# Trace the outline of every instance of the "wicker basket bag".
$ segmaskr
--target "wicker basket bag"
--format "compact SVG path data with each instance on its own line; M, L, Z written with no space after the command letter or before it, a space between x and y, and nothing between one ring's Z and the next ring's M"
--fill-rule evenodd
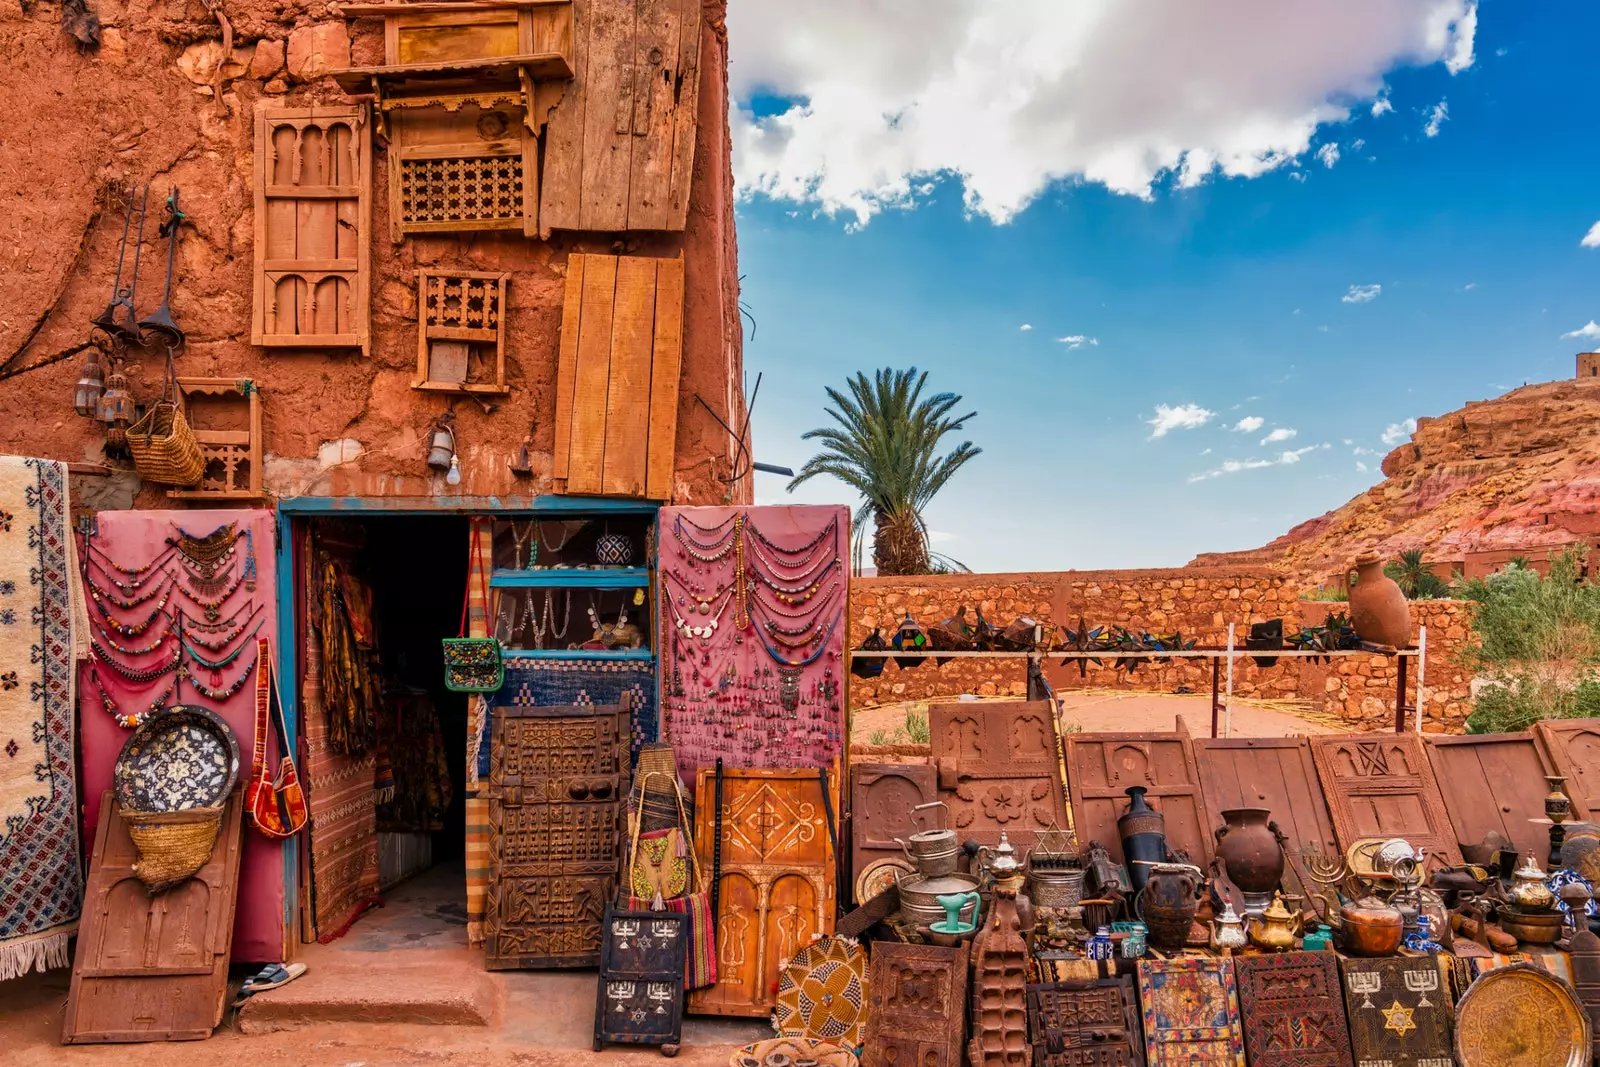
M198 485L204 475L206 461L196 438L175 398L176 390L175 372L169 351L167 380L161 399L150 407L145 414L126 431L127 446L139 475L147 481L183 487Z

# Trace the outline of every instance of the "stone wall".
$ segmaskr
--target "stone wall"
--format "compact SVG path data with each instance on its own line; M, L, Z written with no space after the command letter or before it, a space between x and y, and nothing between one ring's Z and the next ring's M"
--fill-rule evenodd
M263 102L296 107L349 104L328 70L383 61L382 20L340 18L326 0L233 0L219 8L230 29L200 0L97 0L99 44L80 47L63 29L65 5L42 0L0 13L0 88L8 113L0 141L13 164L0 172L0 451L103 465L99 425L74 414L70 402L83 355L51 358L81 344L112 291L127 187L150 183L150 219L145 231L136 305L141 316L159 304L167 243L155 233L164 197L176 185L187 216L172 285L172 313L189 338L177 374L189 377L253 378L263 395L266 487L278 496L495 496L508 504L549 490L554 448L555 373L567 258L574 251L685 257L686 288L674 497L679 502L715 504L748 500L748 479L729 489L735 444L695 395L732 426L742 423L742 346L727 113L725 2L705 0L696 145L687 226L681 234L558 234L546 242L504 231L420 236L391 242L385 148L374 144L371 234L371 351L264 349L252 346L254 115ZM425 465L427 431L451 399L411 389L416 373L416 268L438 264L512 272L506 321L508 397L454 400L461 483L448 489ZM164 491L140 487L130 475L74 479L74 495L100 494L104 506L167 506ZM130 352L128 376L134 399L147 404L160 394L165 354L158 348ZM533 479L518 480L507 467L531 431Z
M1049 626L1119 626L1157 632L1177 631L1205 646L1225 646L1230 621L1241 642L1250 624L1281 616L1288 630L1322 623L1330 611L1344 611L1343 604L1302 600L1282 576L1259 568L1186 568L1169 570L1082 571L855 579L851 585L852 643L857 646L876 625L888 639L907 611L923 625L943 620L964 606L998 626L1025 614ZM1392 724L1396 669L1393 659L1377 655L1340 657L1326 665L1296 658L1263 667L1244 657L1235 661L1234 693L1243 697L1311 699L1324 714L1337 715L1354 728L1377 729ZM1022 695L1025 691L1024 660L953 659L938 667L931 660L907 670L891 662L877 679L852 678L852 702L859 705L963 694ZM1469 677L1456 661L1470 630L1470 605L1452 600L1414 603L1413 620L1429 629L1425 730L1459 733L1468 710ZM1202 693L1210 691L1211 671L1206 659L1143 662L1132 672L1104 665L1047 662L1047 676L1056 688L1101 687L1172 693L1181 690Z

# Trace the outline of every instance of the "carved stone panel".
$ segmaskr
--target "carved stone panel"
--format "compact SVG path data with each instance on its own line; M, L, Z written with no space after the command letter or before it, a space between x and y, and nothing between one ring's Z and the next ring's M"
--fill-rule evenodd
M836 907L836 862L826 812L838 810L837 777L829 773L830 802L823 804L821 776L814 770L724 769L722 786L720 892L716 919L717 983L689 994L691 1012L743 1016L767 1016L775 1007L775 990L782 962L818 935L833 932ZM694 815L696 851L709 873L714 857L717 831L714 771L705 768L699 772Z
M968 946L952 948L882 942L873 945L870 983L872 1011L868 1019L861 1061L862 1067L916 1067L923 1064L960 1064L965 1028L968 970Z
M1233 965L1233 960L1188 958L1167 960L1145 959L1137 963L1148 1062L1150 1066L1205 1064L1220 1067L1246 1067Z
M1591 819L1600 816L1600 719L1572 719L1541 722L1535 725L1534 732L1545 747L1556 769L1553 773L1567 776L1566 791L1573 801L1573 819Z
M1451 992L1441 973L1438 959L1432 955L1406 958L1345 959L1340 964L1344 980L1345 1004L1356 1067L1451 1067L1453 1011Z
M1460 854L1433 771L1417 734L1365 734L1345 736L1322 736L1311 738L1312 751L1341 848L1348 849L1357 839L1373 837L1400 837L1427 852L1429 870L1461 862Z
M1234 960L1247 1053L1250 1063L1278 1067L1352 1067L1350 1042L1341 998L1338 960L1332 952L1313 951L1268 955L1243 955Z
M1052 705L1048 702L960 703L933 705L930 709L930 750L937 777L938 797L950 806L950 825L962 840L973 839L985 845L997 845L1002 829L1019 851L1030 848L1041 831L1067 825Z
M868 765L853 767L851 784L852 871L858 874L874 861L885 857L905 855L895 839L908 839L911 834L941 825L941 813L936 809L913 811L916 806L936 799L933 768L927 765Z
M1027 986L1028 1014L1034 1047L1033 1067L1144 1067L1144 1045L1140 1028L1138 1003L1131 976L1118 979L1077 981Z
M598 707L496 707L489 779L490 877L486 909L487 930L486 965L489 969L595 966L600 957L602 915L616 893L621 843L620 801L627 791L628 706L624 704Z
M1023 939L1014 899L997 896L992 906L992 914L974 945L971 1002L971 1033L967 1057L972 1067L1026 1067L1032 1059L1027 1027L1026 988L1028 949Z
M1168 848L1186 852L1192 861L1203 868L1211 861L1214 829L1220 824L1203 797L1192 742L1180 719L1178 733L1091 733L1066 735L1066 750L1073 815L1079 842L1099 841L1118 864L1124 862L1116 821L1131 804L1125 790L1133 786L1144 786L1146 802L1164 814Z
M1557 773L1531 732L1452 737L1427 737L1426 747L1457 842L1462 845L1477 845L1490 831L1503 835L1515 844L1521 854L1533 849L1542 857L1549 849L1548 830L1529 821L1544 816L1543 801L1549 787L1543 776Z

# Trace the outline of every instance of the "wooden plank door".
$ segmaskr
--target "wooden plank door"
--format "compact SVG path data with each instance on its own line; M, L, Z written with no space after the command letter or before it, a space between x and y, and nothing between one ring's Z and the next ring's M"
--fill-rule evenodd
M63 1044L205 1039L221 1021L234 923L241 842L241 802L238 790L228 798L210 860L191 878L152 898L133 871L138 855L109 789L102 797L83 914L62 1034Z
M961 1064L967 1011L968 946L947 947L879 942L873 946L869 986L872 1009L867 1021L861 1067L892 1067L896 1065Z
M1435 776L1417 734L1363 734L1343 736L1318 736L1310 739L1313 755L1341 848L1347 849L1360 838L1399 837L1428 853L1428 870L1461 863L1460 854Z
M1462 846L1478 845L1491 830L1509 839L1521 854L1533 849L1542 858L1549 850L1549 828L1530 821L1544 817L1543 800L1549 788L1543 777L1557 772L1531 731L1519 733L1427 738L1425 744L1457 842Z
M931 705L929 711L931 756L937 775L939 798L950 806L949 823L960 839L973 839L989 847L998 844L1002 830L1019 852L1030 849L1042 831L1068 826L1057 752L1053 705L1048 701L989 703L962 702Z
M255 266L252 344L272 347L369 347L371 137L367 127L365 106L283 108L262 104L255 116Z
M814 770L738 769L723 772L716 985L690 993L690 1011L714 1015L765 1016L774 1009L777 978L783 961L820 934L833 933L836 908L836 860L827 814L838 811L837 775L829 772L829 799L824 803L820 773ZM698 777L695 812L696 855L709 864L715 854L716 810L714 770L702 769Z
M940 827L943 821L936 809L914 810L918 805L936 800L934 769L927 765L883 765L869 764L852 768L850 818L852 842L852 877L857 877L871 863L884 857L904 857L904 852L895 839L907 840L914 832Z
M1302 738L1196 739L1193 743L1204 799L1220 828L1225 810L1253 807L1267 808L1288 841L1290 854L1312 845L1324 856L1334 856L1340 851L1306 737Z
M1092 840L1102 844L1116 863L1125 863L1116 820L1129 809L1130 800L1125 791L1132 786L1144 786L1146 802L1164 814L1168 848L1187 852L1193 862L1205 869L1213 854L1213 833L1217 822L1202 793L1192 742L1180 719L1177 733L1090 733L1065 735L1071 803L1079 841L1086 846Z
M617 892L622 840L621 801L628 788L629 711L626 697L619 705L555 707L507 706L494 709L489 785L489 885L486 901L486 968L491 969L589 967L599 962L604 911Z
M1566 791L1573 801L1574 817L1584 819L1600 818L1600 718L1543 721L1535 725L1534 733L1543 744L1556 774L1567 776Z

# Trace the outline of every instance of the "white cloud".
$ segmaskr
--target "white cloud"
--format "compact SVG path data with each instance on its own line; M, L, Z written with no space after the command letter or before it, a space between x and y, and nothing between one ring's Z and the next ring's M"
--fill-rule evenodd
M1391 424L1381 433L1381 439L1384 444L1391 447L1397 446L1409 438L1416 431L1418 421L1414 418L1408 418L1404 422Z
M1387 113L1393 112L1394 108L1386 93L1377 97L1373 102L1371 106L1371 116L1375 118Z
M1198 454L1202 456L1208 455L1212 453L1213 449L1207 446L1202 452Z
M1600 338L1600 325L1591 319L1586 325L1562 335L1562 339L1573 339L1578 338L1589 340Z
M1278 427L1273 430L1259 442L1262 446L1289 440L1297 436L1297 430L1292 428Z
M1353 449L1353 455L1379 456L1381 453L1374 449L1358 446Z
M1286 165L1309 153L1320 126L1341 121L1384 91L1383 73L1405 66L1470 63L1476 30L1473 0L1346 0L1337 4L1264 5L1246 0L1147 0L1139 4L1050 0L932 0L915 8L887 0L745 0L729 7L734 150L739 191L806 203L865 222L878 211L915 204L940 176L960 180L967 210L1003 223L1055 182L1080 180L1146 198L1160 182L1193 187L1215 174L1249 178ZM756 117L749 105L756 95L787 109Z
M1305 455L1312 452L1329 448L1329 444L1322 443L1280 453L1274 458L1252 458L1244 460L1226 460L1220 467L1189 476L1188 482L1193 483L1243 471L1261 469L1277 466L1288 466L1298 464Z
M1252 415L1240 419L1231 429L1235 432L1253 433L1260 429L1264 424L1264 418Z
M1360 152L1367 142L1362 138L1358 138L1353 141L1351 146L1354 151Z
M1446 100L1442 100L1429 111L1429 117L1423 129L1425 137L1432 138L1438 135L1443 124L1449 117L1447 104Z
M1590 248L1600 248L1600 221L1597 221L1588 231L1580 242L1581 247Z
M1080 334L1064 336L1057 338L1058 343L1067 345L1069 349L1076 349L1085 345L1098 346L1099 342L1097 338Z
M958 535L947 531L929 530L928 537L930 543L934 545L948 543L958 539Z
M1340 151L1337 143L1329 142L1322 145L1316 152L1316 157L1328 168L1332 168L1338 161L1340 157Z
M1472 291L1478 287L1478 283L1474 282L1469 282L1463 286L1462 291ZM1599 222L1596 226L1600 226Z
M1352 284L1346 293L1341 298L1341 302L1348 303L1365 303L1374 300L1381 294L1382 288L1381 284L1370 284L1360 285Z
M1182 429L1193 429L1204 425L1214 417L1215 413L1194 403L1173 406L1162 404L1156 405L1154 417L1144 421L1152 427L1151 439L1163 437L1173 430Z
M1031 331L1034 327L1028 323L1023 323L1020 327L1020 331L1025 332Z
M1367 472L1369 469L1368 465L1364 462L1357 460L1355 463L1355 467L1358 472Z

